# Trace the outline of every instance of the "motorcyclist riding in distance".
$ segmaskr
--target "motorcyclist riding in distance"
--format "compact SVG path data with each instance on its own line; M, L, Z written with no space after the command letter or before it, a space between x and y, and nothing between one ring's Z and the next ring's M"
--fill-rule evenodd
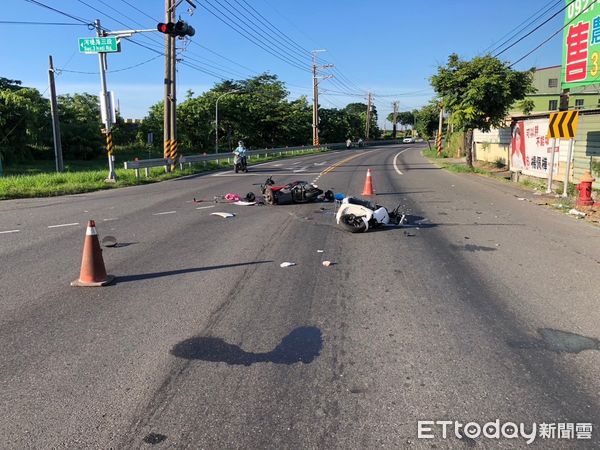
M247 171L246 167L247 167L246 153L247 151L242 140L238 142L238 146L233 152L233 154L240 158L241 168L243 170Z

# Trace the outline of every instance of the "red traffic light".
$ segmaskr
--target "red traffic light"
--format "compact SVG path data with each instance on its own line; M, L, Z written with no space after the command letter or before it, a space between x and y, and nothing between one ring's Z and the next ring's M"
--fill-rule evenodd
M162 33L169 34L173 34L174 30L175 24L171 22L167 23L158 23L157 26L157 30Z

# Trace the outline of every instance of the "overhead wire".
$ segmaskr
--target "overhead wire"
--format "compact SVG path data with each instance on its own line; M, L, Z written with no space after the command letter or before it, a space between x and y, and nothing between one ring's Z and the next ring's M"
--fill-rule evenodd
M498 57L532 34L546 24L555 17L566 9L569 5L565 3L565 6L555 13L550 17L523 36L501 51L493 55L496 59ZM594 4L595 0L594 1L590 4Z
M511 68L518 63L536 51L548 42L554 37L561 32L576 19L588 10L594 5L595 5L597 0L592 0L592 2L584 9L579 13L573 17L570 21L566 23L559 29L551 35L541 43L516 61L510 64L508 68Z
M254 24L239 16L240 12L234 7L235 12L228 8L219 0L208 0L205 5L209 5L221 15L217 16L212 10L208 10L204 4L199 4L204 8L235 31L279 59L303 71L310 71L307 66L306 62L280 44L274 39L269 40L263 35L252 32ZM231 16L248 27L248 28L233 25ZM223 10L218 9L212 2L216 2ZM228 0L224 0L227 4L231 5Z
M92 23L81 18L70 14L45 4L37 0L23 0L25 1L39 6L50 10L60 14L66 17L68 17L84 24L88 24L88 25L92 24Z
M37 25L60 26L89 26L89 24L79 23L75 23L53 22L45 22L23 21L14 21L0 20L0 23L4 24L27 25Z
M482 53L493 53L509 42L534 23L555 7L564 1L562 0L556 0L553 4L544 6L528 17L522 22L504 35L495 42L489 45Z

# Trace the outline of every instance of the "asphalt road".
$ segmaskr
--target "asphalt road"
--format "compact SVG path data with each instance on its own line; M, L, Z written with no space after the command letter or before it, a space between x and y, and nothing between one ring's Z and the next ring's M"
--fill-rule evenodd
M529 196L512 185L477 176L450 174L424 161L417 145L332 153L278 161L251 168L249 175L225 172L124 189L73 196L0 202L0 448L376 448L523 448L524 438L501 439L442 437L438 426L433 439L417 439L417 421L523 422L529 432L533 423L592 423L591 439L536 439L537 448L597 448L600 444L600 229L520 199ZM234 191L243 195L270 174L278 182L315 179L320 187L350 194L361 193L367 167L371 168L378 203L392 208L400 203L414 225L354 235L335 228L332 204L245 207L211 202L212 197ZM91 289L68 286L78 275L86 221L95 218L100 236L114 235L121 245L103 251L108 272L118 277L113 286ZM235 212L235 218L222 219L211 212ZM280 268L284 261L296 262L296 266Z

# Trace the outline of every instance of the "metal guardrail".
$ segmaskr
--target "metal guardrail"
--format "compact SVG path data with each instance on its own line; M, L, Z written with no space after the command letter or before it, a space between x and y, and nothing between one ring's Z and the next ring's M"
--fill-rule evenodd
M136 178L140 178L139 171L141 168L145 169L145 176L148 177L150 176L149 169L152 167L159 167L163 166L165 168L165 172L169 172L169 168L172 163L172 160L165 158L155 158L157 159L136 160L132 161L124 162L124 169L131 169L135 170Z
M265 158L270 155L298 155L317 148L311 144L304 146L284 147L247 151L248 162L254 158L259 159L263 154ZM230 153L218 153L214 154L206 154L186 155L179 158L178 162L181 170L186 163L190 166L194 163L202 162L205 166L208 161L216 161L218 165L221 160L227 160L230 165L234 156ZM149 168L164 166L167 173L172 162L171 159L162 158L150 159L124 162L124 169L134 169L139 179L139 169L144 167L146 176L149 177ZM364 146L389 145L402 143L401 140L387 140L385 141L369 141L364 143ZM346 142L337 143L323 144L319 147L334 150L346 148ZM357 143L353 141L353 147L358 148Z

